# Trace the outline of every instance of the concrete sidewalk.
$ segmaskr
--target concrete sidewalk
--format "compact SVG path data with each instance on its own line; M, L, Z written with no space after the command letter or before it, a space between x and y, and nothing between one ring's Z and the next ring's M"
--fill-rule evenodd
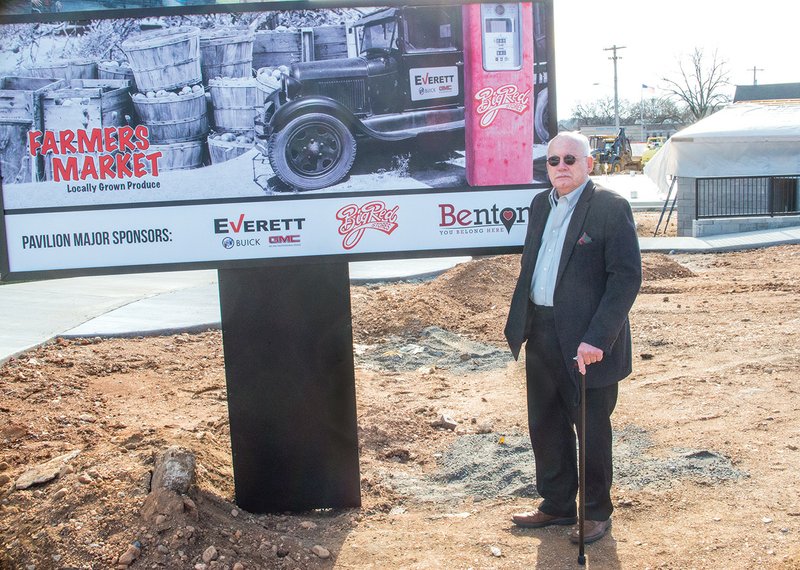
M0 362L56 337L117 337L165 334L219 328L221 323L217 274L216 270L170 272L70 278L0 285L0 314L3 318L0 333ZM350 263L351 283L388 281L433 276L470 259L466 257L440 258Z
M0 362L56 337L138 336L202 330L220 327L220 311L216 270L193 271L71 278L0 285L0 313L3 325L0 331ZM800 227L699 238L668 237L640 238L642 252L716 252L764 247L779 244L800 243ZM431 277L471 258L465 257L350 263L351 282L360 283Z
M640 238L640 247L643 252L688 253L708 253L738 250L752 249L774 245L800 243L800 227L789 227L779 229L710 236L704 238L682 237L666 237Z

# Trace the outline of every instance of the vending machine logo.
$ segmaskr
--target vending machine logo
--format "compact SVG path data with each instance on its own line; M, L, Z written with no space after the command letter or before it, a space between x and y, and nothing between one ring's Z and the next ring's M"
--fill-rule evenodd
M336 217L340 222L338 233L344 237L342 244L346 251L354 248L360 241L366 230L371 229L377 230L389 235L398 227L397 218L398 206L389 209L383 201L375 200L362 205L350 204L343 207L337 212Z
M477 114L480 116L480 127L483 128L489 127L495 119L500 110L508 110L521 115L527 111L530 105L530 88L526 91L522 92L514 84L507 84L496 89L489 87L484 88L477 92L474 97L479 103L476 109Z

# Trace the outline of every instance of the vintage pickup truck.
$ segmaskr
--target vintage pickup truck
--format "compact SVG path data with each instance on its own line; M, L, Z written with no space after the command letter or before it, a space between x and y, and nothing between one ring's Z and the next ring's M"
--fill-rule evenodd
M447 140L463 142L464 116L462 22L460 6L419 6L382 8L354 23L358 53L358 57L293 64L279 89L272 94L265 104L263 116L258 122L259 139L258 148L267 157L274 172L284 182L300 191L324 188L337 183L347 176L355 159L358 139L388 141L408 140L428 133L462 133Z

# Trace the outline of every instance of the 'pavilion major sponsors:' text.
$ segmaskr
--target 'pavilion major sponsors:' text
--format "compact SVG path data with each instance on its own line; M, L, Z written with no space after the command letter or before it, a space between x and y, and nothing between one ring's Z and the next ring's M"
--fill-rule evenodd
M23 249L44 249L49 248L93 246L102 245L112 245L150 243L160 243L172 241L172 232L166 228L148 228L146 229L133 229L109 231L82 232L27 235L21 236Z

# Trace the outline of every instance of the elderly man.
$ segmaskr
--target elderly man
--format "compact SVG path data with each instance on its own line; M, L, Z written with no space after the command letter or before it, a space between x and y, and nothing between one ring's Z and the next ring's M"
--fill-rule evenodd
M601 539L611 526L612 434L610 417L617 402L618 382L630 374L632 365L630 328L627 316L641 285L641 258L631 209L627 201L618 195L594 185L589 177L593 164L588 139L579 133L560 133L548 144L547 171L554 188L534 196L520 270L504 334L516 359L525 340L528 420L535 461L537 490L543 500L536 511L515 514L512 519L517 526L533 528L575 524L578 481L575 430L577 426L580 394L576 369L586 374L586 500L585 543ZM577 529L569 537L578 542Z

